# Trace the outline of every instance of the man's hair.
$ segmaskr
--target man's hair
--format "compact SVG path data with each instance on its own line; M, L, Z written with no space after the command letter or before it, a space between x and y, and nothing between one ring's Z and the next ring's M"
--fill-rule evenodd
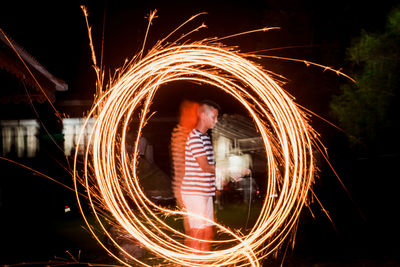
M202 100L200 103L200 105L206 105L212 107L216 109L220 112L221 111L221 107L215 102L211 100L205 99L206 100Z

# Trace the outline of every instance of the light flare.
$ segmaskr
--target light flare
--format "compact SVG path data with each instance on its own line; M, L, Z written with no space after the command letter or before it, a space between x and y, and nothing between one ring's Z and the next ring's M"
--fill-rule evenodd
M315 134L309 125L305 115L277 83L258 65L247 59L245 55L216 43L193 42L189 44L179 45L175 43L163 48L159 46L153 49L143 58L131 63L98 101L88 116L96 119L85 156L85 173L81 178L74 169L76 189L79 182L85 185L92 211L106 234L111 239L101 218L105 214L156 256L164 259L170 263L188 266L223 266L240 265L260 266L260 260L278 249L297 223L302 208L306 202L309 190L314 180L313 139ZM186 246L183 242L186 235L165 223L164 218L168 216L186 215L186 211L159 207L147 198L140 185L137 164L138 145L142 130L148 119L152 100L158 89L165 84L176 81L190 81L210 85L232 96L246 108L263 138L267 161L268 185L266 191L266 196L277 195L275 198L266 197L260 214L253 228L246 234L231 230L213 221L219 232L230 238L211 241L216 250L208 252L201 252ZM133 116L140 116L133 157L129 156L125 147L127 131ZM135 258L125 251L126 256L137 263L148 265L148 263ZM101 208L94 204L93 200L102 203ZM96 235L94 228L88 223L91 232ZM123 250L114 239L115 246ZM124 260L119 259L123 264L130 264Z

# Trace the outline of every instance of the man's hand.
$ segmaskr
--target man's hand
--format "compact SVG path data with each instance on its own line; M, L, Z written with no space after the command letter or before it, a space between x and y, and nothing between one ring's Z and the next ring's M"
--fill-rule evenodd
M251 174L251 170L247 168L245 168L242 173L243 176L246 176Z
M246 176L251 174L251 170L247 168L244 169L238 173L236 173L232 175L231 176L232 179L236 182L237 182L241 181L243 176Z

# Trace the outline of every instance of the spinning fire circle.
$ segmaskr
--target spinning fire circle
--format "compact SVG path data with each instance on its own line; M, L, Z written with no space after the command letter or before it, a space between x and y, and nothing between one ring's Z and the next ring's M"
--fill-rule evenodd
M129 254L107 231L107 225L111 222L122 229L134 240L158 257L164 259L172 264L187 266L220 266L243 265L260 266L260 260L278 249L282 243L294 229L296 225L314 179L313 145L315 134L302 111L272 77L271 73L263 69L245 55L224 46L206 41L202 42L153 48L143 59L138 58L126 67L121 75L110 85L108 90L101 96L87 118L95 117L95 121L84 159L84 175L77 176L77 152L75 156L74 180L78 202L81 206L79 183L83 184L93 213L100 228L111 241L126 256L122 258L115 256L121 263L128 265L132 262L144 265L150 264ZM189 81L209 85L230 95L248 110L263 140L267 165L267 181L266 196L259 216L252 229L246 234L231 230L218 223L214 223L218 230L229 238L213 241L215 250L201 253L183 244L184 234L165 223L165 217L186 215L184 211L164 208L156 205L146 197L140 186L137 171L137 154L140 135L148 117L152 100L158 89L165 84L175 81ZM135 155L130 158L125 147L128 128L132 118L140 114L135 145ZM83 208L80 208L90 230L101 244L98 228L89 223Z

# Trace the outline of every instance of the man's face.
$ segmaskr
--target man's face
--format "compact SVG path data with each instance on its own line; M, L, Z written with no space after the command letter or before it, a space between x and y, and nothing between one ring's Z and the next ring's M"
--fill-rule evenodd
M208 128L209 129L213 129L216 124L218 120L218 110L212 107L207 107L206 111L204 114L205 121Z

